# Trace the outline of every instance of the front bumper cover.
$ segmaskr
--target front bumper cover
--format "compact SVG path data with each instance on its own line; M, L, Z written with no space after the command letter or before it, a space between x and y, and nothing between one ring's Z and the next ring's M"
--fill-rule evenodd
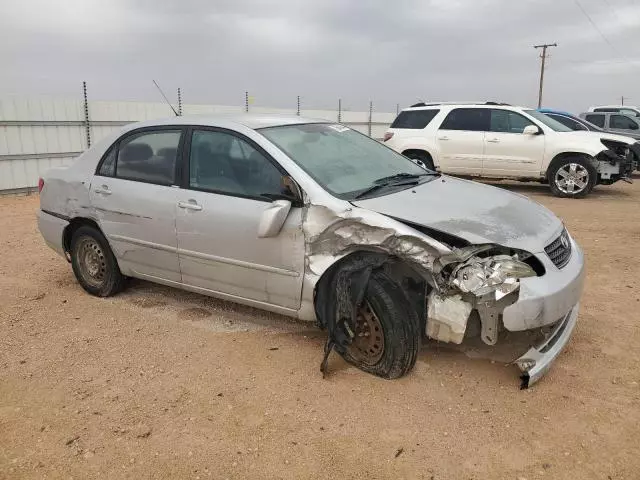
M564 316L554 327L552 331L547 338L538 345L531 348L514 362L520 368L523 373L521 377L521 388L526 389L535 383L548 371L555 360L568 342L576 325L578 316L579 304L576 304L571 311Z

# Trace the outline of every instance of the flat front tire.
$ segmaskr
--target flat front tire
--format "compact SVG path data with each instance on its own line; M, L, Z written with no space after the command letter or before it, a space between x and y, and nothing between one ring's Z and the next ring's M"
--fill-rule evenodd
M121 273L115 258L104 235L94 227L88 226L80 226L73 234L71 240L71 263L76 278L82 287L90 294L101 297L108 297L122 290L124 286L124 278Z
M354 340L342 356L345 360L364 371L388 379L398 378L406 374L414 367L420 347L421 336L419 319L400 287L383 272L372 272L363 303L358 312Z
M552 192L555 196L569 198L582 198L588 195L597 183L597 173L593 165L586 159L582 157L567 157L555 163L549 173L548 178L550 187Z

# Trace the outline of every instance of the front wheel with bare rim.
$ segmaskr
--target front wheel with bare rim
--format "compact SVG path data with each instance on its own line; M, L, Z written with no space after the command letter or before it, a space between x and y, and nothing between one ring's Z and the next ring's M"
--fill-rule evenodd
M96 296L105 297L110 296L122 290L124 283L124 278L120 271L116 260L105 238L99 230L89 226L81 226L73 233L71 241L71 262L74 273L81 286L89 293Z
M590 193L597 181L597 173L594 167L588 159L581 157L567 157L555 163L549 172L548 179L553 194L560 197L575 198L581 198Z
M400 287L383 272L379 271L371 274L364 299L356 315L355 337L343 355L345 360L366 372L390 379L401 377L411 370L415 364L420 347L421 335L418 316Z

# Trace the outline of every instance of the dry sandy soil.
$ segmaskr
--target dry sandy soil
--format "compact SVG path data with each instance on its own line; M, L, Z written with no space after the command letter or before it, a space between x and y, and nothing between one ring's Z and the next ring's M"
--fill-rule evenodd
M529 390L520 391L517 369L475 348L450 348L427 344L411 374L397 381L387 381L359 372L333 353L330 361L331 375L324 381L319 371L324 334L311 326L213 299L137 281L115 298L97 299L85 294L74 280L70 266L45 246L36 228L37 196L0 198L0 478L319 478L530 479L640 479L640 266L636 256L640 250L640 184L597 188L589 198L577 201L553 198L539 185L501 185L537 199L562 217L587 254L588 276L578 327L570 344L545 378Z

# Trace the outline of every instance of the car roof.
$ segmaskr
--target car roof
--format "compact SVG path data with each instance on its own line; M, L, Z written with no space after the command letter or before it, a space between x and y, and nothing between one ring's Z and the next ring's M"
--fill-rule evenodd
M231 114L208 114L177 116L140 122L131 125L132 128L137 128L149 126L177 125L226 126L232 125L239 126L244 126L252 129L256 129L279 126L312 123L331 123L331 120L314 119L291 114L267 114L245 113L233 113Z
M454 108L484 108L507 109L513 109L517 110L530 109L526 107L495 102L425 102L420 102L404 109L401 111L412 111L432 109L447 107Z

